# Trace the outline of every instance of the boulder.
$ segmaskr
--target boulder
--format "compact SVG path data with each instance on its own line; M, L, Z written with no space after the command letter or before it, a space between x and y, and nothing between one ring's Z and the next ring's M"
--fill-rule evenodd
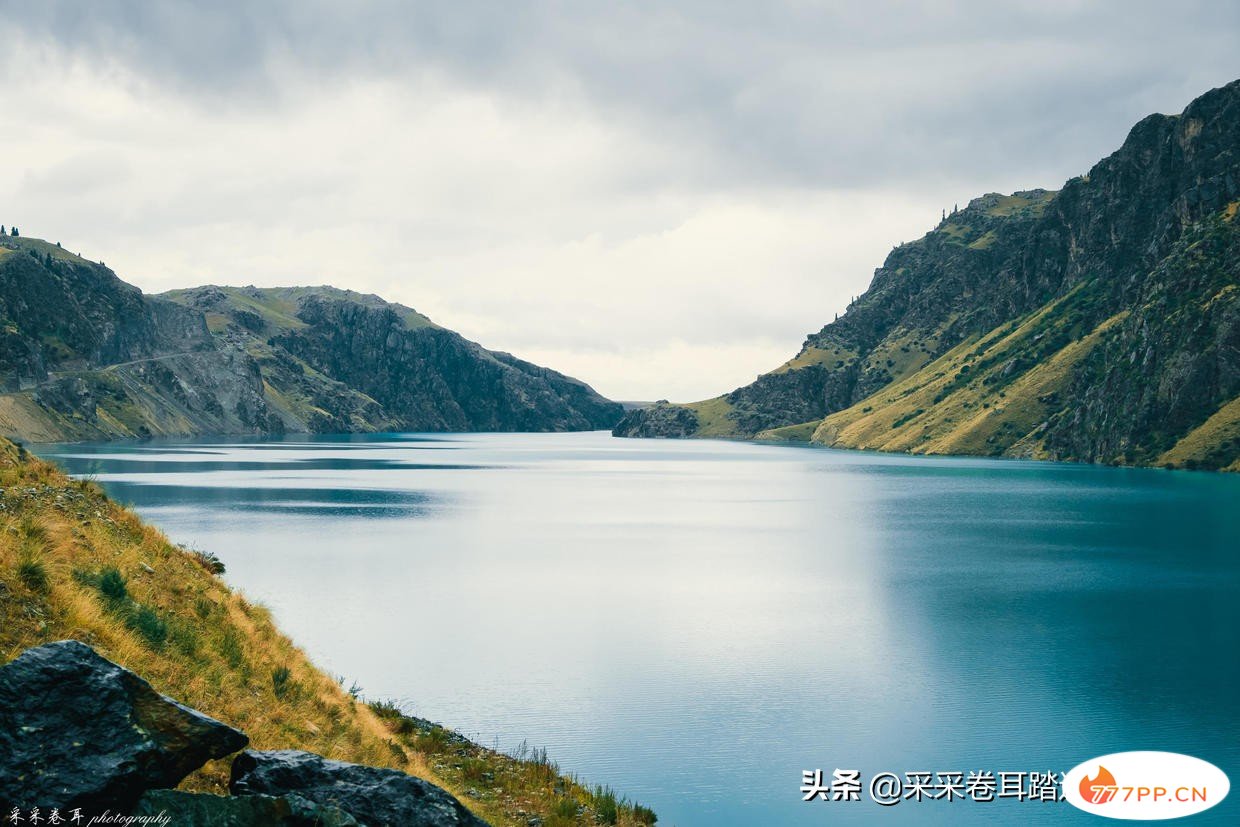
M69 809L78 808L91 815L110 810L128 811L147 789L172 787L207 761L244 749L249 740L244 734L156 692L143 678L105 659L84 643L66 640L31 648L0 669L0 800L10 806Z
M246 750L233 761L230 791L239 796L258 794L274 796L296 795L321 805L338 807L367 827L484 827L486 823L469 812L455 797L435 785L395 770L369 767L330 760L308 752L289 750L263 752Z
M169 819L169 824L184 827L359 827L357 820L335 807L322 806L295 795L281 796L253 795L229 797L169 790L153 790L144 795L131 813L136 817L156 818L162 815Z

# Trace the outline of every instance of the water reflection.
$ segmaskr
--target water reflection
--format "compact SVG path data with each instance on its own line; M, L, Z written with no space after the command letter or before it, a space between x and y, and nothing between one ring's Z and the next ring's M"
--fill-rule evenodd
M371 490L364 489L331 491L331 497L325 497L323 488L310 488L222 485L199 486L193 485L165 485L116 479L105 477L107 488L114 497L122 502L139 503L144 510L166 509L180 507L208 508L217 512L269 514L322 518L412 518L426 515L436 505L437 497L431 493L411 491Z

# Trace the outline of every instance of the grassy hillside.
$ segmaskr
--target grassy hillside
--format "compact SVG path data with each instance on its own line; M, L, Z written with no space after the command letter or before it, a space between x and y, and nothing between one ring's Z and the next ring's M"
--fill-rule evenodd
M67 637L81 640L150 681L156 689L246 732L257 749L299 748L341 760L400 769L447 788L482 817L499 826L526 827L535 815L548 827L605 823L627 825L654 823L652 813L566 777L542 752L510 757L485 749L440 726L405 716L391 704L366 702L319 669L274 626L270 613L227 586L216 574L221 565L208 553L185 550L111 500L93 482L73 480L9 442L0 439L0 662L7 662L30 646ZM185 781L184 789L226 792L228 760L211 763Z
M815 429L813 440L837 446L917 453L1001 454L1020 442L1022 455L1045 456L1027 443L1036 442L1036 430L1050 413L1048 402L1064 389L1074 366L1122 316L1110 318L1079 339L1063 328L1071 326L1072 295L1067 300L1057 301L1018 324L1005 326L980 339L969 339L927 366L844 411L829 416ZM1009 366L1044 339L1050 354L1031 360L1032 369L1014 376ZM1066 341L1062 348L1056 349L1050 343Z
M1211 334L1200 344L1184 334L1141 345L1135 329L1228 330L1240 301L1232 270L1235 252L1240 250L1240 229L1230 205L1192 230L1149 281L1151 286L1132 306L1097 321L1107 303L1106 284L1087 281L1039 310L978 337L972 337L928 365L842 411L828 415L814 431L813 441L843 447L940 454L1000 455L1045 458L1056 456L1055 426L1068 417L1079 417L1079 406L1065 406L1082 385L1105 386L1103 402L1113 403L1130 387L1144 388L1146 394L1172 396L1184 393L1179 384L1193 381L1191 373L1183 372L1174 383L1146 378L1143 360L1151 349L1186 351L1182 360L1207 359L1226 335ZM1147 417L1131 440L1115 444L1098 458L1109 462L1240 471L1240 396L1223 397L1222 402L1186 413L1183 425L1167 414ZM1188 278L1168 278L1167 273L1190 274ZM779 431L770 431L766 438L785 436ZM1174 361L1174 351L1163 358Z
M698 430L697 435L704 437L732 437L738 435L735 424L729 416L732 407L726 397L717 397L713 399L684 405L696 414L698 421Z

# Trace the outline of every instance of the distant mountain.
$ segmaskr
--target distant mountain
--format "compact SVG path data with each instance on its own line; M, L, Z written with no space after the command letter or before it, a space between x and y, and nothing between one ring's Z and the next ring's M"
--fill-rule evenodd
M751 384L714 399L686 405L661 404L627 413L614 432L621 436L711 436L804 440L834 446L920 453L1016 456L1107 463L1240 470L1240 92L1240 80L1199 97L1180 116L1150 115L1135 126L1120 149L1056 193L1042 190L982 196L946 218L923 238L894 249L867 289L840 318L809 337L796 357Z
M603 398L585 383L501 352L490 351L434 323L413 309L368 295L328 287L248 288L208 286L166 293L161 297L203 313L214 336L226 345L243 350L259 364L269 400L315 431L388 430L449 431L550 431L585 430L612 427L622 415L622 405Z
M122 281L110 270L36 238L1 236L0 241L0 433L36 441L167 435L413 430L426 431L551 431L608 428L621 417L622 407L601 397L585 383L505 354L489 351L400 304L330 287L258 289L208 286L151 297Z

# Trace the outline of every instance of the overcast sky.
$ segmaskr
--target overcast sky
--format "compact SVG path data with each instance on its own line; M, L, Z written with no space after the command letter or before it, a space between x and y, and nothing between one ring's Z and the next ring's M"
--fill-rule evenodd
M893 245L919 237L938 221L941 208L985 192L1057 186L1119 146L1132 123L1151 111L1178 112L1196 95L1240 76L1240 4L1228 2L752 2L573 3L369 2L0 2L0 221L100 260L148 292L205 283L276 285L330 283L398 300L482 343L578 376L613 398L693 400L722 393L781 363L864 287Z

